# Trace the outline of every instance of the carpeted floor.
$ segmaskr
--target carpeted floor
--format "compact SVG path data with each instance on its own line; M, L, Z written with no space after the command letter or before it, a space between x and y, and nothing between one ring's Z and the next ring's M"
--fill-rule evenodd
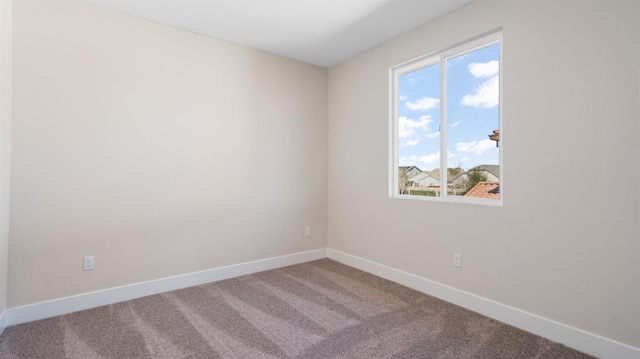
M0 338L0 359L108 358L118 359L141 358L366 358L591 358L584 354L397 284L327 259L316 261L180 290L11 327Z

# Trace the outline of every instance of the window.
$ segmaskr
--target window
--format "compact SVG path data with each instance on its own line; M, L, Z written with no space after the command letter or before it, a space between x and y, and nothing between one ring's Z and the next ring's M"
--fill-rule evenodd
M500 136L504 137L501 120L501 32L495 32L443 51L424 56L390 68L390 196L394 198L408 198L484 204L502 204L502 178L501 153L504 147Z

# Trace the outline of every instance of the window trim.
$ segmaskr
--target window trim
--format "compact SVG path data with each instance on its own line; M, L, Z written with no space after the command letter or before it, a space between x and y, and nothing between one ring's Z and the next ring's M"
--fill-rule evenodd
M503 110L503 39L502 28L498 28L440 50L429 53L393 66L389 68L389 183L388 194L390 199L404 199L419 200L431 202L440 202L498 206L503 206L504 194L504 164L503 159L504 147ZM491 199L456 196L449 196L445 190L437 197L432 197L412 195L402 195L398 193L399 146L398 136L399 132L398 109L398 76L435 64L440 63L440 117L439 121L440 129L440 183L447 183L445 178L447 174L442 168L447 168L447 92L446 81L447 69L446 62L448 58L462 55L497 43L500 44L499 59L499 109L500 149L499 153L500 181L500 199Z

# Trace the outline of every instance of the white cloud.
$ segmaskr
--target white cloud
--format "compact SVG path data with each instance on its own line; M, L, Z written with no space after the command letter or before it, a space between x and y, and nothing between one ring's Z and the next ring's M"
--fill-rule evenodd
M416 145L417 144L421 141L420 140L419 138L415 138L417 139L408 140L402 144L402 145L407 147Z
M479 108L491 108L497 106L499 103L499 75L496 75L484 82L475 89L473 93L464 96L461 101L461 105L471 106Z
M440 161L440 153L439 151L436 153L420 156L419 160L424 163L436 163ZM451 159L454 155L451 151L447 151L447 158Z
M482 154L490 149L495 148L495 144L491 139L486 139L486 140L466 142L460 142L456 143L456 150L460 152L471 152L478 155Z
M424 155L419 158L421 162L428 163L435 163L439 162L440 158L440 156L439 151L438 153L426 155Z
M448 125L453 128L454 128L458 126L461 122L461 120L459 120L450 124Z
M465 162L470 160L470 158L465 156L465 157L460 158L458 161L461 162Z
M499 73L499 61L493 60L486 63L471 63L467 66L469 71L475 78L484 78L493 76Z
M429 115L422 115L418 121L403 116L399 118L398 125L398 136L401 141L400 144L401 147L408 147L417 145L423 138L436 138L439 136L439 132L429 132L429 124L433 121Z
M425 137L430 139L437 138L441 135L440 134L439 132L435 132L431 133L428 132L424 135Z
M438 167L430 166L427 164L431 164L431 165L439 163L440 159L440 152L420 156L412 155L399 158L399 166L417 166L425 170L430 170ZM454 154L447 150L448 159L452 158Z
M419 158L418 157L418 156L413 155L411 156L399 158L399 165L402 166L415 166L417 163Z
M399 99L400 101L404 101L408 99L408 97L404 95L399 95Z
M412 137L416 132L416 130L421 129L426 131L428 124L433 121L428 117L422 116L419 121L412 120L404 116L399 118L399 137L400 139Z
M405 106L411 110L418 111L426 111L430 109L434 108L438 106L440 101L439 99L427 97L425 97L413 102L409 101L405 102Z

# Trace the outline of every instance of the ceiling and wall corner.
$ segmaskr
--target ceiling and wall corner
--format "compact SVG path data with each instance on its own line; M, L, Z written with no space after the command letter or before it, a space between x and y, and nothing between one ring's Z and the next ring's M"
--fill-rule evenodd
M325 67L329 67L363 52L407 31L424 24L473 0L329 0L267 0L263 1L243 0L219 0L211 1L189 0L129 0L125 1L109 0L84 0L92 3L124 13L223 40L262 50L305 62Z

